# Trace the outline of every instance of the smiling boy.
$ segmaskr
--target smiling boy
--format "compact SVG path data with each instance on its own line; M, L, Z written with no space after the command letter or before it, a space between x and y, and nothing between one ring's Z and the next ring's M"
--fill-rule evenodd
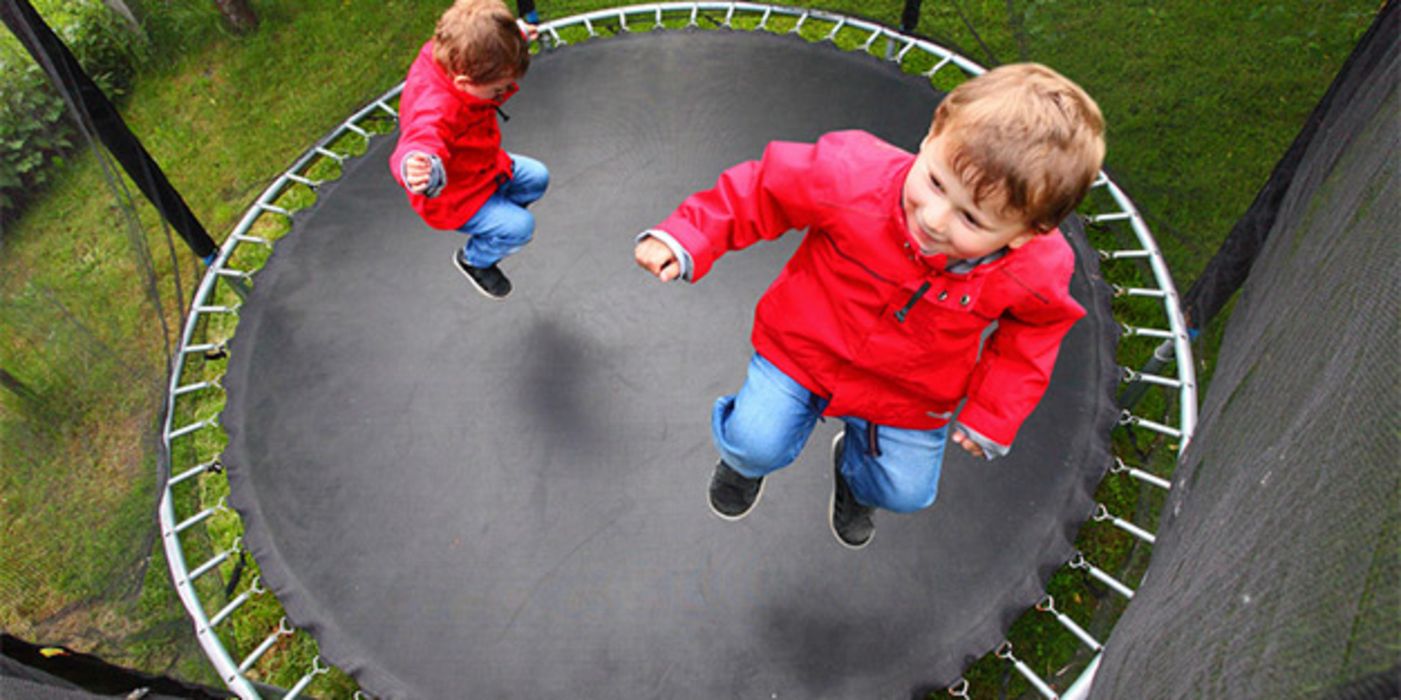
M1047 387L1062 338L1085 311L1068 295L1074 255L1056 227L1084 198L1104 159L1103 120L1097 105L1081 88L1043 65L1016 64L1001 67L960 85L942 101L918 153L913 155L861 131L834 132L811 144L773 142L760 160L743 163L723 172L715 188L694 194L660 225L638 236L635 261L660 279L699 281L721 255L798 228L808 230L801 245L758 303L747 379L737 394L718 398L712 416L712 434L720 455L708 488L711 509L722 518L735 521L749 513L761 497L765 476L795 460L821 415L839 418L846 426L832 446L834 477L828 523L841 545L858 550L872 541L875 508L905 513L929 507L935 500L945 444L950 439L976 457L1005 455ZM994 322L998 325L979 353L983 332Z

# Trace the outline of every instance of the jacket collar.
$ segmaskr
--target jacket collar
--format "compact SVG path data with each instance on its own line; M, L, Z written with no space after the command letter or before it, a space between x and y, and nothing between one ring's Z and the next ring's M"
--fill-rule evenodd
M998 261L1009 256L1014 250L1005 247L982 257L968 260L949 257L947 254L925 255L920 252L906 225L906 219L903 203L903 195L904 183L915 163L915 156L910 153L908 161L900 167L891 192L886 195L892 203L890 219L893 230L892 237L914 251L914 259L926 269L928 274L943 272L953 274L969 274L981 268L987 268Z

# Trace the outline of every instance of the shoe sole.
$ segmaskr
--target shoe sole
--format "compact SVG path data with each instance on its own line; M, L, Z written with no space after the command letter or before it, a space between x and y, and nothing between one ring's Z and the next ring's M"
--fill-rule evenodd
M465 270L455 257L453 263L454 267L462 276L468 280L474 290L484 297L494 301L502 301L511 293L499 296L493 295L486 290L470 275Z
M742 512L736 515L726 515L715 508L707 492L706 503L711 512L723 520L729 522L733 522L741 520L751 513L760 502L765 489L767 478L761 480L759 490L749 508Z
M841 546L849 550L856 551L866 548L874 538L874 534L863 543L854 545L847 542L839 535L835 526L835 504L837 484L835 480L841 478L836 465L836 448L843 435L840 431L832 440L832 451L834 467L834 482L829 501L829 515L828 522L830 531Z

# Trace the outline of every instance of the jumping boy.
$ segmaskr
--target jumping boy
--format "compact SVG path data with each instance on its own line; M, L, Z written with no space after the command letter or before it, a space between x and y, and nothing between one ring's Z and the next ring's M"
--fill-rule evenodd
M400 138L389 163L394 176L407 191L410 203L428 225L439 229L459 231L469 236L465 245L454 253L454 263L479 292L491 299L503 299L513 287L497 263L519 250L532 238L535 220L525 207L542 196L548 184L548 171L540 161L502 151L497 115L501 107L519 89L516 81L526 74L530 58L528 42L536 37L536 28L515 18L501 0L458 0L439 18L433 38L424 44L408 73L400 102Z
M805 239L758 303L746 380L737 394L718 398L712 416L713 438L720 455L708 487L711 509L727 521L745 517L760 499L765 476L795 460L820 416L839 417L846 429L833 440L834 485L828 523L841 545L857 550L871 542L875 508L912 513L934 502L947 438L973 455L990 459L1005 454L1046 389L1062 338L1085 311L1068 294L1074 254L1056 228L1083 198L1099 170L1104 152L1102 113L1080 87L1043 65L1019 64L1000 67L957 87L939 105L918 154L911 154L860 131L831 132L812 144L773 142L760 160L743 163L723 172L715 188L692 195L661 224L637 237L636 262L661 280L699 281L723 253L805 228ZM983 332L995 322L996 328L978 354ZM953 412L967 399L956 423Z

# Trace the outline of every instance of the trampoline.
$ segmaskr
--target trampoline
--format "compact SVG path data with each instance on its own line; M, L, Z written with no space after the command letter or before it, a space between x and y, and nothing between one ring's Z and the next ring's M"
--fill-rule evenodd
M948 452L936 505L915 515L883 514L874 544L857 554L840 547L826 526L831 472L826 444L840 422L821 423L799 461L774 476L761 506L738 524L711 515L703 499L714 457L708 422L710 403L742 384L754 304L800 240L801 232L725 257L700 285L661 285L633 265L632 238L732 164L757 157L771 139L810 141L832 129L860 128L914 151L940 98L927 77L912 76L871 55L793 36L723 30L639 32L554 48L535 57L521 93L509 103L504 147L539 158L551 168L552 188L535 206L536 241L503 264L517 290L504 304L474 294L450 262L460 236L428 229L411 211L385 165L394 136L373 138L365 155L344 162L342 178L320 186L316 205L296 214L240 309L226 377L224 464L248 548L291 621L317 638L323 655L377 697L911 697L955 683L967 665L999 644L1013 620L1041 598L1050 574L1072 558L1075 533L1094 510L1093 489L1112 463L1107 435L1121 415L1114 401L1117 334L1095 254L1074 219L1061 228L1078 254L1072 292L1089 313L1069 334L1044 401L1025 425L1011 456L991 463ZM172 557L177 584L202 634L213 625L187 583L221 561L188 575L182 557ZM221 648L210 656L236 690L249 661L235 668Z

